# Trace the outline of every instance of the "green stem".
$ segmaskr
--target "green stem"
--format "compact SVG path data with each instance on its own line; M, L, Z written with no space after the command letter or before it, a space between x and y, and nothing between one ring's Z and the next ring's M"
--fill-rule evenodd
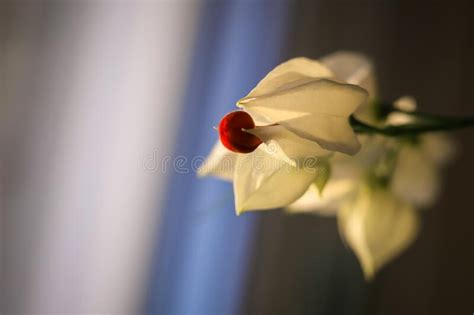
M401 125L388 125L384 127L378 127L367 124L357 119L352 115L350 118L350 123L356 133L365 134L378 134L390 137L405 136L413 136L428 132L446 131L474 126L474 118L445 118L438 116L433 116L430 123L409 123ZM416 112L405 112L408 114L416 115Z
M461 119L466 119L464 118L448 117L434 114L417 111L409 111L397 108L392 104L382 103L378 103L379 110L385 118L389 114L393 112L397 112L417 118L425 121L426 122L432 122L443 123L447 120L453 121ZM469 117L468 119L474 119L473 117Z

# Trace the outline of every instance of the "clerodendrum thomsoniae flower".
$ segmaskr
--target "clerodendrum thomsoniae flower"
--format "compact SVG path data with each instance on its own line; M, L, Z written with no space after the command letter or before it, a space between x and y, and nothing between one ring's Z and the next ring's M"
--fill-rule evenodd
M418 228L418 220L415 208L428 206L435 198L438 187L440 170L454 150L445 135L431 134L388 138L380 135L356 135L349 121L351 114L361 121L380 126L402 124L413 119L407 114L395 113L379 116L375 78L372 63L363 55L347 52L337 52L316 61L305 58L294 58L275 68L245 97L236 104L244 110L225 115L219 126L220 140L216 143L210 155L199 171L200 175L211 175L233 182L236 212L285 207L291 212L306 212L337 216L341 235L357 255L367 279L371 278L377 270L401 252L415 239ZM405 111L413 110L417 107L413 99L405 97L393 103Z
M235 143L234 147L227 145L233 152L223 147L221 143L216 144L211 154L200 170L200 175L212 175L232 180L234 184L235 202L237 213L250 210L266 209L286 206L298 199L319 176L317 169L320 163L325 163L332 152L341 152L354 155L361 147L347 118L367 99L367 92L358 86L335 81L330 70L319 62L304 58L295 58L280 65L273 70L244 98L238 101L237 105L247 112L258 127L248 126L248 115L241 113L224 118L220 125L221 139L224 144ZM249 154L237 153L241 136L238 131L253 134L262 143Z

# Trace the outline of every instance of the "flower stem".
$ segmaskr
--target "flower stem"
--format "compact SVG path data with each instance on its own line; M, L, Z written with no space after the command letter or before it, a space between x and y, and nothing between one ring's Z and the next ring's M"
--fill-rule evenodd
M474 118L471 117L467 118L452 118L430 115L413 112L408 112L397 110L398 111L425 119L428 122L410 123L399 125L388 125L384 127L378 127L367 124L359 120L352 115L350 118L350 123L356 133L365 134L378 134L390 137L407 136L415 136L427 132L446 131L464 128L474 126Z
M398 108L392 104L388 103L378 103L379 110L385 117L389 114L393 112L403 113L403 114L411 116L423 121L428 122L434 122L443 123L447 120L454 121L452 120L467 119L465 118L448 117L429 113L412 110L412 111ZM474 119L474 117L469 117L468 120Z

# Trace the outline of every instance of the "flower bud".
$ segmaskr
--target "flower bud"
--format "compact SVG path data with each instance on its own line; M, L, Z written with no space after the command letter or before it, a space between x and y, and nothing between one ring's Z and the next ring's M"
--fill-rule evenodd
M246 130L255 128L255 124L251 116L246 111L233 111L224 116L220 122L218 130L221 142L226 148L234 152L241 153L249 153L254 151L262 142L257 136L245 131Z

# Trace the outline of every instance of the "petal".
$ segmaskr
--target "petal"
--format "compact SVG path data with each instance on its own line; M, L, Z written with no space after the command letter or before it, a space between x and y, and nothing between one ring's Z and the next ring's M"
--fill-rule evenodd
M441 187L441 173L443 166L453 158L456 153L455 146L445 134L423 134L419 139L419 143L413 144L408 144L402 147L399 153L391 184L392 190L402 198L420 207L429 207L435 202Z
M384 153L386 149L387 138L383 137L367 136L359 137L363 145L361 150L354 156L349 156L337 153L331 157L331 176L321 196L308 192L301 198L289 206L289 212L310 212L322 215L335 215L342 206L354 198L364 178L367 169L373 167Z
M325 201L321 198L315 185L310 185L307 191L299 198L294 202L285 208L288 212L293 213L304 213L306 212L311 213L315 212L316 209L321 208L326 211Z
M376 81L373 64L369 58L362 54L346 51L339 51L328 55L320 59L321 63L327 67L333 73L335 78L342 81L360 86L369 92L370 97L374 97L377 95L376 90Z
M217 141L206 160L204 162L199 168L197 172L199 177L208 176L214 176L228 181L232 181L234 172L235 165L237 158L238 154L231 151L225 148L220 141Z
M310 158L310 163L314 157L321 157L330 155L331 152L323 149L315 142L302 138L280 125L270 125L268 126L263 126L252 129L246 131L255 135L263 141L266 145L263 149L269 154L277 158L281 159L294 166L305 164L305 159Z
M407 124L412 123L414 122L414 118L412 116L405 113L399 112L394 112L389 114L385 122L388 125L394 125L394 126Z
M415 98L409 95L404 95L406 96L403 96L394 101L394 107L401 110L408 111L408 112L415 111L417 107L417 103Z
M311 213L326 216L335 216L340 208L344 204L353 198L359 182L348 179L331 180L327 184L322 194L319 194L318 190L315 185L311 185L304 195L286 208L291 213Z
M368 123L375 123L376 119L373 108L373 101L377 96L377 83L372 62L365 55L347 51L339 51L326 56L319 60L332 71L336 79L344 82L358 85L368 91L369 98L365 103L361 105L355 113L356 118Z
M415 120L414 116L401 112L393 112L388 115L386 120L386 124L391 125L401 125L409 123L413 123ZM402 96L393 102L394 107L401 110L410 112L416 110L417 106L416 100L410 96Z
M266 153L260 148L250 154L239 155L236 166L234 176L234 189L235 203L237 214L250 210L256 210L283 207L293 202L305 192L316 176L316 170L308 168L300 168L294 167L289 164Z
M429 156L425 155L419 146L407 145L400 150L392 178L391 183L391 187L395 194L407 201L412 203L420 207L428 207L435 201L440 189L440 177L439 170L435 163L431 160Z
M316 142L325 149L333 151L338 151L348 154L354 154L359 150L360 146L347 118L367 99L367 92L358 86L339 83L324 79L316 79L275 93L253 98L244 98L237 104L249 111L254 111L270 119L274 122L284 126L299 136Z
M437 166L442 166L446 164L450 161L454 159L457 153L457 148L455 143L452 138L448 135L443 133L432 133L430 134L426 134L421 137L422 145L422 149L427 157L428 156Z
M361 191L355 203L351 203L341 209L338 214L338 222L341 235L356 255L361 265L366 279L370 280L380 268L396 257L412 243L416 237L419 223L414 209L408 204L397 198L388 191L382 189L370 190L364 187Z
M317 61L302 57L298 57L289 60L276 67L264 77L250 93L247 97L253 97L270 93L276 90L287 83L306 77L313 78L325 78L333 76L330 70ZM292 73L292 76L287 74Z

